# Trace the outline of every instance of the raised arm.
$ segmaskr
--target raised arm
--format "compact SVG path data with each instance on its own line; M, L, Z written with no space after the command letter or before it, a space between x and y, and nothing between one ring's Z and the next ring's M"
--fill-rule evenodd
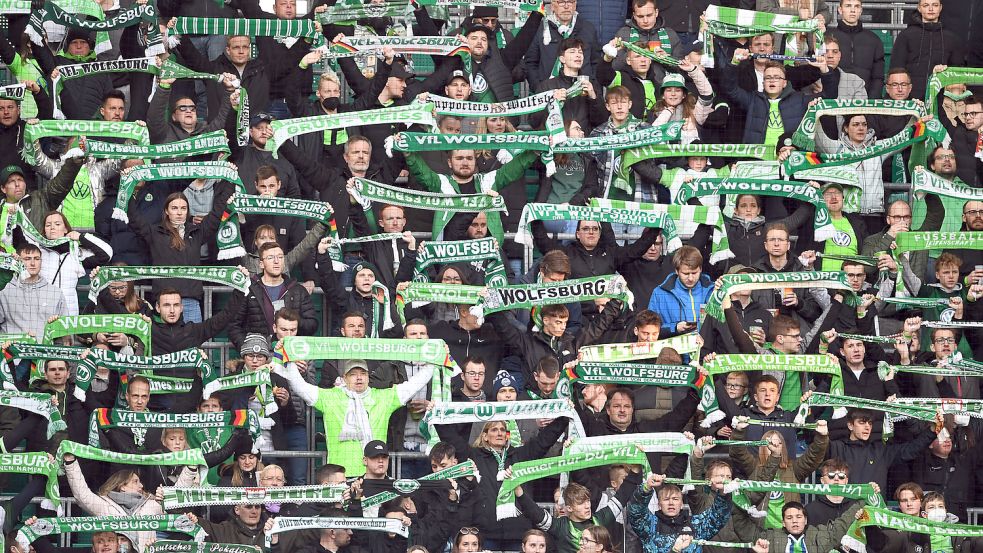
M275 372L285 378L289 385L291 392L299 397L309 406L314 406L317 402L319 394L319 390L317 386L306 381L301 374L294 363L288 363L281 368L275 368Z
M416 393L427 386L431 382L434 370L434 366L430 364L425 364L423 368L406 381L395 386L398 399L403 404L407 403Z

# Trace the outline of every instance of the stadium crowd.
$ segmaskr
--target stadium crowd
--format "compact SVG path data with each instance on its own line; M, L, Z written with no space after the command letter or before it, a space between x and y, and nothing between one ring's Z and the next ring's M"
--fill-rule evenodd
M0 0L0 59L13 79L0 89L0 344L0 479L4 553L250 553L445 552L674 553L979 552L983 544L974 509L983 506L983 397L983 34L979 2L920 0L897 35L868 30L863 0L511 0L320 0L316 2L239 0ZM221 365L216 344L228 341L233 359Z

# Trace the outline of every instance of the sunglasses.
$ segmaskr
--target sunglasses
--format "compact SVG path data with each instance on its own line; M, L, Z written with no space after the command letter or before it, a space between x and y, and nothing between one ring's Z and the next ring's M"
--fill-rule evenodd
M196 106L194 105L181 105L179 106L175 106L176 110L182 112L191 112L196 111Z
M845 471L831 471L826 474L827 478L832 479L846 479L848 476Z
M459 531L459 535L473 535L477 536L479 533L479 529L476 527L462 527Z

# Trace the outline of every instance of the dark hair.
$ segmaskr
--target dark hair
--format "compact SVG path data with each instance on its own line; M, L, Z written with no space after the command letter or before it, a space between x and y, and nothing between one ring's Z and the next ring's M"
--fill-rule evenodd
M765 236L773 230L777 230L784 231L787 237L791 236L787 225L781 222L774 222L766 225L765 228Z
M807 514L803 504L797 501L787 501L782 508L782 517L784 518L786 511L790 509L797 509L801 511L807 518Z
M568 308L564 305L560 304L556 304L552 305L548 305L543 307L541 311L541 315L544 319L547 317L569 317L569 312Z
M343 326L346 319L355 317L360 318L364 321L366 321L366 317L365 314L359 311L348 311L343 314L340 319Z
M873 420L874 416L872 411L866 409L860 408L849 409L847 416L847 421L851 423L857 420L862 419L868 419Z
M655 9L659 9L656 0L634 0L632 5L633 9L636 8L640 8L645 6L651 3Z
M759 385L763 383L768 383L776 385L781 390L781 385L778 380L774 376L768 375L763 375L756 380L754 385L755 391Z
M273 177L277 177L279 181L279 173L275 167L271 165L265 165L259 167L256 171L255 183L258 183L263 180Z
M820 474L824 474L830 471L843 471L849 476L850 469L849 465L843 460L839 458L829 458L819 467Z
M915 497L921 501L924 496L924 492L921 486L914 482L908 482L900 485L896 490L894 496L895 500L899 500L900 494L905 491L911 491Z
M300 316L297 310L287 307L283 307L276 312L274 318L274 322L278 319L282 319L286 321L295 322L300 322Z
M409 320L404 324L404 329L410 326L415 325L420 325L428 327L427 321L420 317L416 317Z
M199 408L205 402L211 399L214 399L218 401L221 408L226 409L228 404L228 400L226 396L220 393L214 393L207 399L201 398L198 403Z
M461 365L463 367L469 364L473 364L477 365L486 366L486 362L481 356L475 355L467 355L464 359Z
M39 247L29 242L22 243L17 249L17 254L31 253L35 253L41 256L41 251Z
M825 44L835 44L840 45L840 42L836 36L832 34L826 34L824 40Z
M543 356L538 362L533 372L535 373L539 373L549 378L552 378L558 375L560 367L559 362L554 356Z
M263 255L268 251L274 249L279 249L283 250L282 246L278 242L274 241L269 241L271 242L266 242L259 246L257 250L257 255L262 259Z
M952 151L952 148L948 148L942 145L939 145L932 149L932 150L929 154L926 160L926 164L929 168L934 164L936 155L939 150L943 150Z
M159 303L160 297L167 295L178 295L179 297L183 297L180 291L174 288L165 288L158 292L157 296L157 300Z
M795 318L785 315L778 315L774 317L770 326L771 340L774 341L777 336L781 334L786 334L789 330L802 328L799 321Z
M607 395L608 399L608 403L610 403L616 395L623 395L629 399L633 407L635 402L634 392L630 388L624 387L618 387L610 391Z
M178 200L184 201L187 206L191 206L188 198L181 192L176 192L167 196L165 200L164 207L162 211L161 224L166 231L170 236L170 247L175 250L182 251L187 247L185 240L181 236L174 225L169 222L167 215L167 208L174 202Z
M548 542L547 534L541 530L533 528L524 533L521 539L521 543L524 545L528 539L533 536L537 536L541 537ZM9 538L7 543L11 543L12 538ZM14 535L16 538L16 533Z
M455 446L448 442L440 441L433 446L428 456L431 463L438 463L446 458L456 457L456 450Z
M560 54L564 53L566 50L574 48L580 48L581 50L586 52L586 48L583 41L581 39L574 37L569 37L562 40L559 45L557 52Z
M123 101L125 104L125 96L122 90L114 89L109 91L104 94L101 100L101 104L105 104L109 99L117 99Z
M661 315L651 310L646 309L637 313L634 323L634 328L637 329L643 327L643 326L654 325L661 327L662 323Z
M967 105L972 105L983 104L983 97L975 95L970 95L963 101Z
M910 72L904 67L893 67L889 69L886 75L885 82L891 75L902 74L908 76L910 81L911 76Z
M605 103L613 99L626 99L631 100L631 94L630 90L626 87L620 85L607 88L605 95Z
M127 389L132 388L133 385L139 383L143 383L147 385L149 390L151 385L149 379L142 375L137 375L131 378L130 378L127 384Z
M320 482L325 481L328 477L338 473L345 474L345 468L339 464L328 463L318 468L315 473L315 482Z

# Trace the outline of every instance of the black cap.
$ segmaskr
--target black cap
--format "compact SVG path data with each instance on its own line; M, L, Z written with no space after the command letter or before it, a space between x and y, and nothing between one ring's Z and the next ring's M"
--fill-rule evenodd
M7 180L14 174L19 174L23 177L25 176L25 172L20 166L12 164L5 167L0 172L0 185L6 184Z
M481 32L485 33L489 41L490 42L494 40L493 31L484 25L480 24L471 24L465 28L463 34L465 37L475 32Z
M362 261L355 264L352 268L352 274L356 275L363 270L370 270L378 279L379 275L379 270L375 265L370 262L366 261Z
M366 444L363 452L365 457L370 458L384 455L388 457L389 452L385 442L378 440L373 440Z
M404 64L399 62L393 61L390 71L389 76L405 80L412 78L414 74L407 70Z
M471 17L472 19L479 18L500 17L498 12L498 8L493 6L479 6L474 8Z
M65 45L69 45L72 41L80 39L86 41L93 50L95 47L95 34L85 29L77 28L70 28L67 33L64 42Z
M469 82L469 80L464 71L460 70L454 70L448 77L446 81L446 85L450 85L454 80L459 78Z
M262 122L266 122L268 123L273 122L274 118L271 114L264 112L260 112L250 117L250 126L253 127L258 125Z
M679 44L673 51L673 56L678 59L682 59L689 54L693 52L703 53L703 42L693 42L693 43Z

